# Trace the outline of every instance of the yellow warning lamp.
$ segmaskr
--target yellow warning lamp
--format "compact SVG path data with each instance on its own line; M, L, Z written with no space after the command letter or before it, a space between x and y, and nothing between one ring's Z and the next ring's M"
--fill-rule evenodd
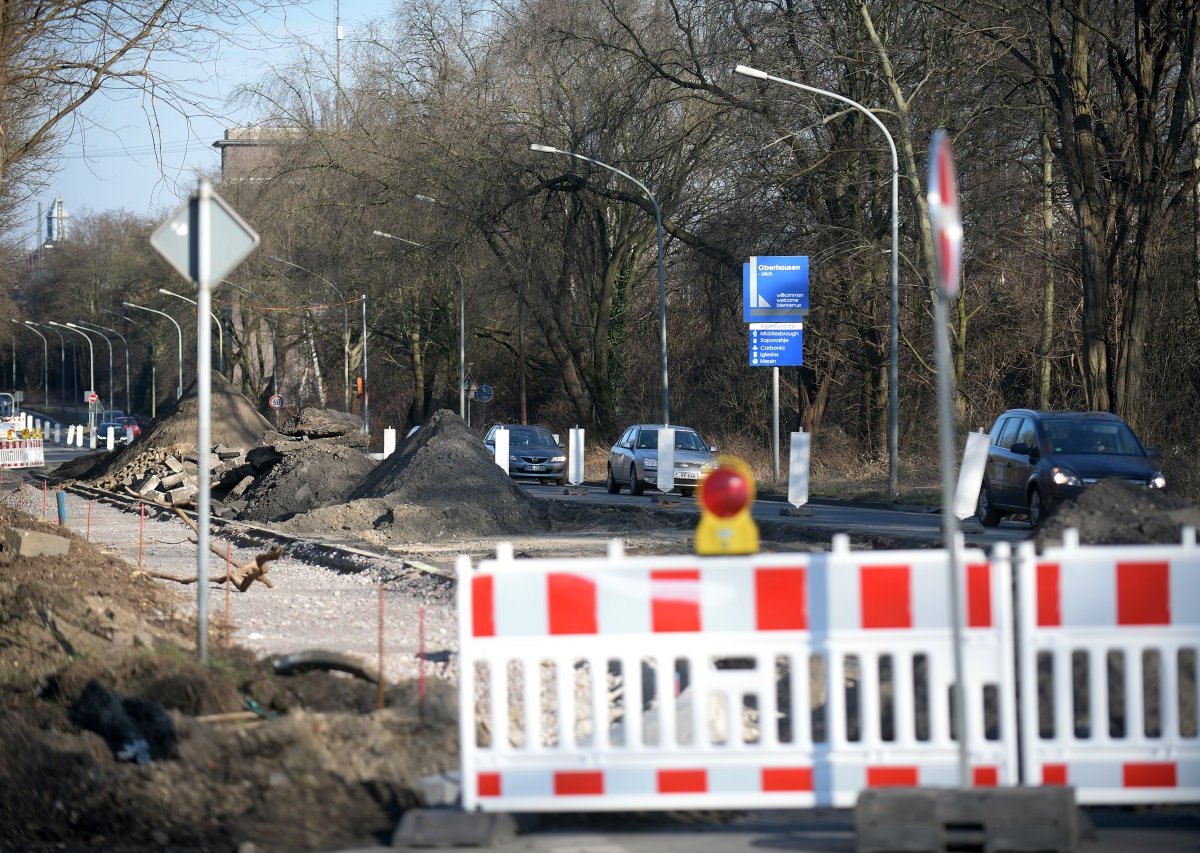
M730 456L720 456L714 468L710 469L699 483L698 500L702 510L701 518L696 530L695 549L697 554L706 556L721 555L741 555L757 553L759 545L759 531L750 514L750 508L755 496L755 482L751 470L741 459Z

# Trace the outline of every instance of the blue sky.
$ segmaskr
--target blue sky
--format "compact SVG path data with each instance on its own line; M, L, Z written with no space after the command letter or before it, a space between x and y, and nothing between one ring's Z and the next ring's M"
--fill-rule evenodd
M211 144L224 136L225 128L254 122L256 116L243 109L235 111L225 103L238 85L260 78L271 66L285 64L295 52L287 47L239 48L224 49L221 60L199 74L212 81L196 92L204 99L206 110L224 119L198 114L188 117L163 109L154 117L162 126L157 136L153 131L140 92L118 98L101 94L85 107L86 131L74 135L63 151L58 170L27 205L25 233L17 236L31 246L36 239L38 202L45 212L56 197L62 197L69 215L123 209L140 216L165 217L195 186L196 171L216 169L220 154ZM284 41L312 44L332 59L336 54L335 25L339 0L305 0L285 14L264 19L259 26ZM396 0L340 0L340 13L344 36L343 53L365 21L383 16L396 6ZM171 74L171 63L165 60L158 65L161 73ZM193 68L188 76L198 76Z

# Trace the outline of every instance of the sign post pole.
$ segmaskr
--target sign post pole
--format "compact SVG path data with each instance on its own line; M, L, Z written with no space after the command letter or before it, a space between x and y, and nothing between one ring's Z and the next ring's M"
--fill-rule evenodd
M957 518L953 510L955 501L954 449L955 435L953 416L950 349L947 326L948 316L947 303L957 295L961 262L962 228L957 191L957 180L949 138L945 131L939 130L933 136L930 150L927 196L937 264L937 293L934 299L934 323L938 385L940 449L943 494L942 513L944 547L948 555L950 612L953 632L953 654L955 685L952 709L959 753L959 786L965 789L971 787L968 735L966 728L962 623L962 587Z
M211 418L211 291L213 284L227 276L258 244L259 236L213 191L209 180L201 178L195 193L151 234L151 245L196 286L197 324L197 604L197 655L202 664L208 661L208 608Z

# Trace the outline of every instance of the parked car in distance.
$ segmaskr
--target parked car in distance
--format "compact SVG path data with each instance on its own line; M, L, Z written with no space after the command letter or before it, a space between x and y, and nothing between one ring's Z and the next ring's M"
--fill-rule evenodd
M607 467L607 489L610 494L616 494L626 485L632 495L641 495L648 484L657 484L658 448L658 432L662 425L640 424L628 427L611 449ZM672 425L675 432L674 479L684 496L692 494L704 470L716 464L716 447L707 445L696 430L689 427Z
M1104 412L1042 411L1015 409L1004 412L992 426L987 460L977 506L977 519L985 526L996 526L1005 515L1024 513L1035 528L1059 502L1077 497L1089 486L1104 479L1115 478L1150 488L1165 488L1166 480L1155 461L1159 452L1145 448L1128 425L1116 415Z
M509 476L515 479L540 481L565 485L567 480L565 450L559 444L555 436L545 427L540 425L494 424L485 435L484 444L495 454L495 434L502 429L509 432Z
M101 440L105 440L108 428L112 426L115 442L126 443L127 429L131 429L133 439L139 438L142 428L135 417L119 414L115 416L109 411L97 425L97 435Z

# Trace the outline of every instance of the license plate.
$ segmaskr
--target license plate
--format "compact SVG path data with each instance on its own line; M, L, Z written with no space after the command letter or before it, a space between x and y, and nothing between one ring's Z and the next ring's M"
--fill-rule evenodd
M541 472L546 470L546 466L542 465L530 465L526 467L528 471L537 472Z
M675 479L680 479L693 480L698 479L698 472L685 470L677 470L675 473Z

